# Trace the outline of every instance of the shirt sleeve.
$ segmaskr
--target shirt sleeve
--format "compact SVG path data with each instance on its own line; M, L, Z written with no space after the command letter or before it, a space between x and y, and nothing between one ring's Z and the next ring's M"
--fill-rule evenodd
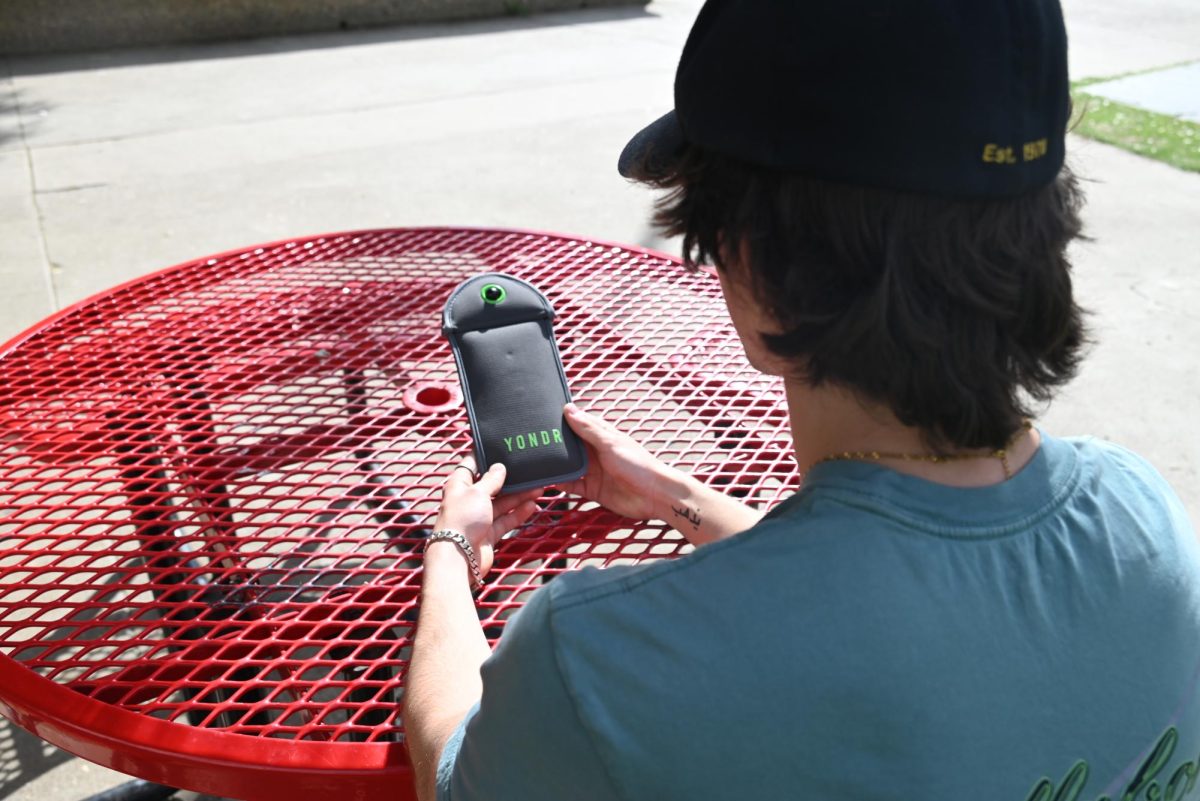
M550 619L551 607L550 587L538 591L508 624L492 656L482 665L482 696L446 744L439 761L437 773L438 801L535 801L539 799L567 799L583 801L613 801L619 797L587 731L578 716L575 705L559 671Z

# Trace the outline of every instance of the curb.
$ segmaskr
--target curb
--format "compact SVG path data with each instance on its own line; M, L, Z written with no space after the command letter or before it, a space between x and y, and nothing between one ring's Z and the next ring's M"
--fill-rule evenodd
M206 42L418 23L444 22L493 17L519 17L534 13L617 6L645 6L650 0L166 0L54 0L5 0L0 19L0 54L23 55L142 46Z

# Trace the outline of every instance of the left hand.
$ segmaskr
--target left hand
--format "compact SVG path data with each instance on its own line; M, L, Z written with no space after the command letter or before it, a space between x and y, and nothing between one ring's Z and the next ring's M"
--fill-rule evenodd
M505 479L506 471L502 464L496 463L475 482L476 461L469 456L454 468L444 484L442 504L434 530L449 529L462 533L474 548L482 576L486 576L493 563L494 546L504 534L524 524L539 508L535 501L542 492L537 489L496 499Z

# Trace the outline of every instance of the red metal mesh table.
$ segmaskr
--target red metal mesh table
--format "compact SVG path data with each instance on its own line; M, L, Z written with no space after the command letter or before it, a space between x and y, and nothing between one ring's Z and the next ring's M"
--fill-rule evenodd
M711 274L688 274L670 257L635 248L534 232L463 229L407 229L353 232L275 243L179 265L96 296L41 323L0 349L0 711L36 735L95 762L160 783L251 801L315 796L326 792L353 799L412 797L399 708L418 598L421 540L434 520L441 483L471 441L450 351L440 333L440 308L462 279L487 270L510 273L543 288L557 310L556 332L573 392L580 403L617 423L661 457L759 505L771 505L796 483L781 386L748 368ZM550 495L544 511L502 544L477 606L491 641L531 592L564 570L673 557L689 547L662 523L625 520L576 498Z

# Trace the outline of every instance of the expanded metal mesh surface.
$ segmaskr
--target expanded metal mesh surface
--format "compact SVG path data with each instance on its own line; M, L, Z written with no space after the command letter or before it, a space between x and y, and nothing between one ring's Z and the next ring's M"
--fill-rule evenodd
M552 235L498 231L417 229L350 233L276 244L183 265L99 296L38 328L0 355L0 654L68 691L144 716L242 737L357 743L396 742L404 737L398 711L416 614L422 539L432 525L443 480L471 445L451 352L440 332L440 311L453 287L484 270L511 273L543 289L557 310L556 333L576 401L621 426L657 455L761 506L771 505L795 482L780 385L750 370L724 312L716 280L656 254ZM530 593L563 571L676 556L690 547L662 523L625 520L574 497L550 494L542 511L502 544L477 606L492 641Z

